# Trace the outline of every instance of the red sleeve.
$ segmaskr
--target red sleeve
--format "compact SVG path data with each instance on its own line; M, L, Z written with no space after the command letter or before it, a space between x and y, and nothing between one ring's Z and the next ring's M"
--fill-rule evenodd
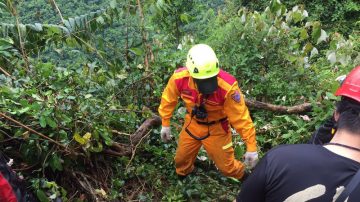
M13 191L12 187L2 174L0 172L0 201L3 202L17 202L17 199Z

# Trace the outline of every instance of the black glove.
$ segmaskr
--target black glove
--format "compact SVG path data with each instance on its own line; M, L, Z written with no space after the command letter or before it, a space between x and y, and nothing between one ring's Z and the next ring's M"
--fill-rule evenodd
M313 134L309 143L312 144L318 144L320 145L328 143L333 137L333 130L337 129L336 128L336 122L332 116L331 118L327 119L325 123L318 128Z

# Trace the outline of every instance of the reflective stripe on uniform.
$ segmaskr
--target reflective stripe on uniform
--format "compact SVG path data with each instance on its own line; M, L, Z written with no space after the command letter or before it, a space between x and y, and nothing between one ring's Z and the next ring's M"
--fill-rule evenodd
M233 143L231 142L221 148L223 149L224 150L225 150L233 146Z

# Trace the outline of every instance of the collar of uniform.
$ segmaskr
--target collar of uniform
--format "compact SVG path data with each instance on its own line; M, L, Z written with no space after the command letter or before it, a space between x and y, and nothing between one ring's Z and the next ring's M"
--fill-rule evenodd
M194 81L192 77L190 75L188 83L189 88L193 89L197 91L199 93Z
M192 77L190 76L189 78L188 85L190 89L194 89L197 93L196 103L197 103L199 104L201 100L202 99L200 99L202 95L198 90Z

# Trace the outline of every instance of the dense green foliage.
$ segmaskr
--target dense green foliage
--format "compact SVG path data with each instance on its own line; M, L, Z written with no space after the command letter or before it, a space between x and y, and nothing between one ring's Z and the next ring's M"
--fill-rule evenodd
M324 4L320 1L305 1L304 5L296 6L299 2L283 4L275 0L269 3L264 1L216 1L210 2L202 0L152 1L67 1L22 1L0 0L0 112L35 130L31 131L0 116L0 149L9 157L15 159L15 166L29 183L29 187L41 201L50 201L58 197L70 201L120 200L159 201L232 201L242 185L238 181L224 177L219 173L204 151L200 151L196 172L183 180L177 178L173 163L176 143L163 144L159 139L159 128L152 129L147 137L128 155L109 156L107 151L113 148L114 144L131 145L129 137L157 108L162 91L171 73L179 66L184 65L186 51L195 43L207 43L215 49L223 68L236 76L242 90L247 98L287 106L309 102L313 104L313 111L307 114L295 115L282 114L256 109L250 109L258 132L259 150L262 154L278 144L306 142L314 128L332 114L333 102L338 99L331 94L339 86L335 79L360 63L360 43L358 14L360 4L350 0L344 1L346 6L341 7L339 2ZM182 113L176 112L173 119L173 133L177 134L181 130ZM241 159L245 148L240 144L235 144L236 158ZM56 11L56 6L62 11L63 22ZM332 15L323 10L334 9ZM240 142L240 137L234 137L234 142Z
M320 20L324 25L324 29L339 32L346 35L354 33L358 33L360 30L360 26L359 22L360 16L360 3L355 0L330 0L325 2L320 0L307 0L303 1L299 0L292 1L285 1L283 2L286 6L289 9L297 5L304 7L309 13L309 18L313 20ZM241 5L254 10L263 10L268 4L267 0L254 1L248 0L241 1Z

